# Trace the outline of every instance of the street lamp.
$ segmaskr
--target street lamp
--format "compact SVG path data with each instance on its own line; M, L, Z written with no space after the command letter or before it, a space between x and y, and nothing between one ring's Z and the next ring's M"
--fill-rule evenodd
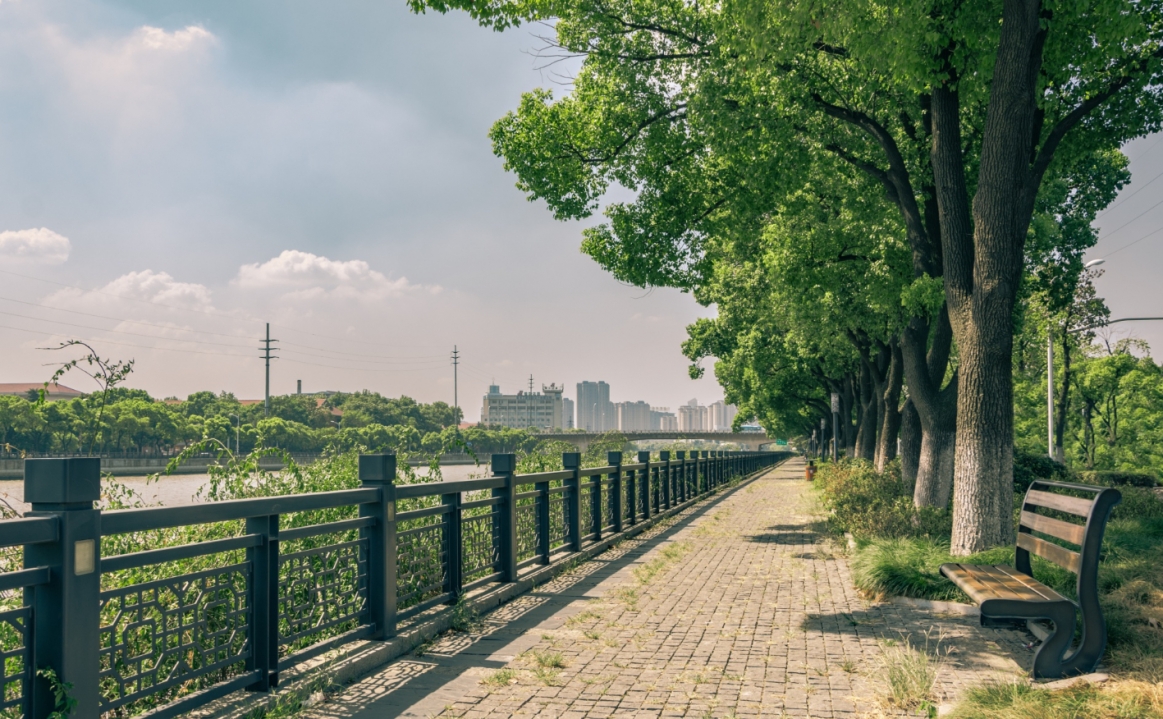
M236 414L232 414L228 415L236 420L236 444L235 455L239 454L240 451L239 447L240 425L240 417Z

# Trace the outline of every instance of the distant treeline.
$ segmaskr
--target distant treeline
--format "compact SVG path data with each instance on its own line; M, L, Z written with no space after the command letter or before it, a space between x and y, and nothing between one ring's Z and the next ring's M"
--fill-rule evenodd
M529 451L539 441L526 430L469 428L458 432L459 412L445 402L419 403L409 397L389 398L373 392L341 393L328 396L292 395L272 397L269 417L261 404L241 404L231 393L196 392L183 401L154 399L146 391L111 387L102 412L100 393L72 400L39 403L32 397L0 396L0 441L10 453L136 452L170 454L202 439L213 438L235 449L236 435L242 453L260 447L275 447L294 452L317 452L331 447L345 449L357 446L377 451L419 452L430 454L445 451L470 451L480 454Z

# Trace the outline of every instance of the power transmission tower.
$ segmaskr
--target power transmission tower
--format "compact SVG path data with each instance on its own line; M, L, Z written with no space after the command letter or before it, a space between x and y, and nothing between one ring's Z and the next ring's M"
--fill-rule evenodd
M458 428L460 421L458 399L458 375L459 353L456 345L454 345L454 349L451 354L452 364L454 368L454 420Z
M531 373L529 380L529 393L527 397L527 417L528 415L527 425L531 427L533 426L532 418L533 398L533 391L534 383L533 376Z
M270 325L266 322L266 339L260 340L265 346L258 349L263 353L259 356L265 360L265 391L264 414L269 417L270 411L270 363L271 359L277 359L277 356L272 355L272 351L277 351L278 347L271 346L279 340L270 338Z

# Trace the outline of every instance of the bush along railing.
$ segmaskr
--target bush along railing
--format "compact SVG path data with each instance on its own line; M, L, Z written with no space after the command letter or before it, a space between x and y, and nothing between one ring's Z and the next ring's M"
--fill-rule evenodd
M265 692L278 685L279 673L351 641L391 639L399 623L492 582L516 582L522 575L555 562L781 461L787 452L660 452L661 462L642 451L636 463L625 463L621 452L610 452L607 466L582 468L579 453L563 454L563 470L518 476L514 454L493 454L491 478L397 486L395 455L363 455L359 459L360 488L298 495L104 511L94 506L101 496L99 458L28 459L25 464L25 499L33 506L27 517L0 522L0 553L23 548L23 569L10 553L0 577L0 658L3 667L0 717L42 719L60 709L62 695L73 719L96 719L99 715L172 717L238 690Z

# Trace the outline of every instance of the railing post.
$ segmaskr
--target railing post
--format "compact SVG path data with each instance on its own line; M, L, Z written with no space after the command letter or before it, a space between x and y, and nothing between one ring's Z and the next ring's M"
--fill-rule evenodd
M700 463L700 458L706 454L702 451L697 450L692 452L692 456L694 460L694 465L693 469L694 477L695 494L699 496L710 490L709 487L703 486L706 484L705 477L705 463Z
M359 505L360 517L374 517L377 523L360 531L368 543L368 597L370 620L376 627L372 639L387 639L396 635L397 587L396 501L394 481L397 469L397 459L395 454L380 454L376 455L360 455L358 462L358 475L362 487L379 488L379 502Z
M535 487L537 494L536 500L537 526L537 545L541 565L550 565L551 543L550 521L551 517L550 506L550 482L536 482Z
M278 685L278 599L279 517L278 514L247 518L245 526L247 534L257 534L263 537L263 543L247 550L252 569L251 596L253 653L248 665L249 669L262 672L260 679L247 687L248 691L265 692Z
M687 474L686 451L676 451L675 455L678 461L678 465L676 474L677 478L676 482L678 489L679 504L685 503L689 498L688 493Z
M624 514L622 476L621 466L622 462L622 451L610 451L607 458L608 464L613 466L614 470L607 475L611 481L611 512L613 516L613 533L619 533L623 531L623 520Z
M638 485L638 476L639 470L635 469L625 471L625 495L628 506L627 518L630 527L638 522L638 501L639 501L637 489Z
M650 451L639 451L637 456L638 462L644 464L644 468L642 474L643 515L643 520L648 520L651 516L652 488L650 454Z
M504 478L505 482L504 486L493 490L493 496L504 498L499 507L494 505L494 521L499 520L499 553L501 564L502 582L517 582L517 545L516 534L517 524L516 513L515 454L492 454L491 466L493 474Z
M100 458L69 458L65 459L26 459L24 466L24 499L32 505L27 517L54 516L58 522L58 534L55 542L26 545L24 549L25 568L50 567L49 582L26 591L26 602L33 606L32 650L33 666L26 669L51 668L61 682L72 684L71 695L77 702L70 719L96 719L99 715L100 511L92 504L100 498ZM34 676L31 703L33 718L44 719L55 711L55 702L48 681Z
M461 509L462 499L460 491L442 495L442 504L448 508L444 514L442 522L444 543L447 550L446 592L450 595L449 603L454 604L459 600L462 590L463 583L462 579L463 551Z
M594 474L589 477L591 488L591 503L592 531L595 543L601 539L604 522L603 517L603 482L601 474Z
M671 467L670 452L663 449L660 453L660 462L662 466L660 469L662 495L662 499L666 509L670 509L672 505L671 476Z
M576 552L581 551L582 545L581 518L581 500L579 471L581 453L573 452L563 453L562 461L564 470L572 471L572 476L563 481L568 488L566 495L566 504L568 511L569 534L571 543L571 551Z

